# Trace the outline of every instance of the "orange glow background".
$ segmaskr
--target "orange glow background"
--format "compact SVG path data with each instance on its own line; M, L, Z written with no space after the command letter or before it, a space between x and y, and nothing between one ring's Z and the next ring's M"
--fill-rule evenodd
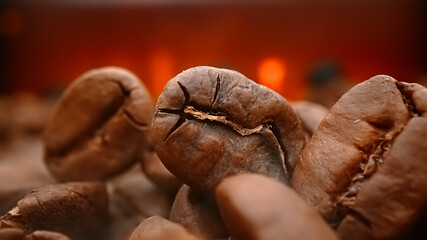
M0 90L4 93L26 90L44 94L55 88L62 88L78 76L89 69L109 65L125 67L138 75L156 98L161 93L166 81L187 68L202 65L208 65L233 69L256 81L268 86L291 100L303 99L307 96L308 72L317 61L326 58L331 58L339 62L352 83L357 83L377 74L387 74L403 81L413 81L417 76L426 72L426 31L425 4L421 1L378 0L374 1L328 1L325 5L314 1L282 1L257 4L243 1L232 4L217 1L201 4L191 0L182 5L177 1L165 1L161 4L151 3L139 4L134 1L105 1L113 4L86 4L82 1L73 2L62 0L53 5L45 4L35 1L9 1L1 5L0 19L1 63L0 75L1 79Z

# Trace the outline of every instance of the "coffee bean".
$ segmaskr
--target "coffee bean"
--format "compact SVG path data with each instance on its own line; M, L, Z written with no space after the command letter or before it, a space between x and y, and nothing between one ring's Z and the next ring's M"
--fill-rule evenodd
M47 231L37 231L30 233L26 234L22 229L14 228L3 228L5 229L0 229L0 239L5 240L70 240L70 238L60 233L53 232Z
M174 202L172 206L169 218L172 221L178 223L197 235L206 237L208 239L228 238L229 233L220 215L216 205L214 196L197 192L193 189L190 189L187 185L183 185L177 194Z
M201 240L204 239L191 233L183 227L176 223L171 222L159 216L153 216L148 218L141 223L134 231L128 240L168 240L172 239L177 240Z
M68 235L72 238L81 239L91 239L98 238L103 235L101 228L105 226L108 214L108 199L106 190L104 184L92 182L74 182L65 184L47 185L31 191L22 199L17 204L9 213L0 218L0 229L7 228L16 228L24 230L27 233L37 230L46 230L64 233Z
M36 231L27 236L27 240L70 240L70 238L60 233L53 232L47 231Z
M425 118L427 110L427 89L417 84L400 83L388 76L377 76L354 87L339 100L325 117L301 154L301 160L296 167L293 178L293 187L333 225L338 228L338 232L343 239L358 239L362 238L379 239L392 239L402 234L426 211L427 201L427 168L423 161L427 158L427 118Z
M333 231L316 211L312 208L290 188L280 182L262 175L256 174L243 174L224 179L218 186L216 193L216 197L219 208L225 222L232 235L232 239L239 240L250 240L313 239L338 239Z
M153 108L149 93L137 77L124 69L113 67L108 67L90 71L82 75L68 87L57 104L52 116L44 132L45 158L47 165L52 174L60 181L91 180L98 180L107 178L117 174L128 168L139 159L149 147L149 127L151 123Z
M159 157L165 165L172 173L186 184L199 191L212 191L222 178L240 173L251 172L264 174L284 182L288 182L298 158L299 153L306 141L307 135L300 120L288 102L278 94L267 88L257 84L238 72L210 67L196 67L183 72L168 82L163 92L158 98L155 116L153 120L152 135L154 146Z

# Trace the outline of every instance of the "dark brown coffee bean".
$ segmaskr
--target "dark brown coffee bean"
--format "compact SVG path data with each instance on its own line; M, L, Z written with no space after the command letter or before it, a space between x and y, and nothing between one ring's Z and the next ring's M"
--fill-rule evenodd
M172 239L177 240L201 240L204 239L191 233L179 224L171 222L159 216L153 216L148 218L141 223L134 231L128 240L168 240Z
M152 118L153 106L148 92L137 77L124 69L113 67L108 67L89 71L81 76L69 86L61 97L45 130L44 136L45 150L45 157L47 165L52 174L60 181L89 180L98 180L107 178L119 173L130 167L134 162L138 160L149 147L149 128Z
M328 112L329 110L325 107L319 104L311 102L303 101L300 101L296 102L291 102L291 104L294 109L302 121L303 125L307 131L311 135L314 133L321 121Z
M183 185L177 194L171 210L169 219L174 222L176 222L198 235L203 236L209 239L228 238L229 233L220 215L213 196L199 193L190 188L186 185Z
M341 237L345 239L367 238L372 239L393 239L404 233L426 211L427 201L427 168L424 162L427 157L427 90L419 85L398 82L387 76L377 76L354 87L348 92L334 105L302 152L301 159L295 170L293 178L293 186L310 204L317 208L332 225L336 226Z
M18 202L16 207L0 219L0 228L19 228L29 233L35 230L46 230L65 233L72 238L81 239L93 239L99 237L101 228L105 226L108 213L108 199L106 190L104 184L100 183L84 182L75 182L66 184L48 185L31 191L22 199Z
M310 239L315 240L326 239L330 240L334 239L338 239L333 231L322 218L322 217L291 189L282 183L262 175L256 174L243 174L224 179L218 186L216 193L216 197L219 209L232 235L232 239L241 240L275 240Z
M163 92L158 98L156 114L153 121L152 136L156 151L161 160L170 171L187 185L200 191L212 191L222 178L240 173L251 172L264 174L277 179L283 182L287 182L298 159L298 155L305 143L307 135L298 117L288 102L278 94L267 88L257 84L238 72L210 67L196 67L183 72L168 82Z

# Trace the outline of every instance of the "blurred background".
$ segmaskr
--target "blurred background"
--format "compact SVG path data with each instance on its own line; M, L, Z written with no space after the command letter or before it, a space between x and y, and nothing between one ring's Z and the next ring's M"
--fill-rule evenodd
M0 93L4 95L24 91L43 96L58 94L71 81L87 70L108 65L114 65L126 68L137 74L149 89L155 101L168 80L187 68L202 65L221 67L237 70L248 77L277 91L289 100L310 100L319 102L329 107L350 86L378 74L388 74L401 81L414 82L426 81L427 65L427 30L426 1L416 0L394 0L324 1L302 0L265 1L125 0L8 0L0 2Z
M129 69L141 79L151 92L154 102L162 91L167 81L182 71L195 66L206 65L237 70L251 79L276 91L291 101L309 101L317 103L313 105L305 102L291 103L311 135L325 114L340 96L352 86L377 74L387 74L401 81L422 83L427 87L427 0L253 0L4 0L0 0L0 216L14 207L16 202L32 188L55 182L46 169L43 160L43 148L41 134L57 98L69 83L90 69L114 65ZM111 202L119 207L111 212L117 218L111 226L120 226L121 230L113 230L112 236L129 234L145 217L158 214L166 216L172 198L157 188L137 170L129 171L131 178L118 178L113 188L116 194ZM420 229L425 230L425 221L421 220Z

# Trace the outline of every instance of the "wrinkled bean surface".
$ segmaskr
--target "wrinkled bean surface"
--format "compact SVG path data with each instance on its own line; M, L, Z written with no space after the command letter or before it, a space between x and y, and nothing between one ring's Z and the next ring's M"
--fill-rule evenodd
M298 159L298 155L305 143L307 135L300 120L288 102L278 94L271 90L254 82L238 72L210 67L196 67L183 72L168 82L163 92L158 98L155 116L153 121L152 136L156 151L160 159L171 172L186 184L200 191L212 191L221 179L227 176L249 172L261 173L272 177L284 182L288 181Z
M335 226L344 238L363 238L388 239L397 237L404 232L425 212L427 195L427 172L425 161L427 157L427 134L426 130L427 90L420 85L399 82L387 76L376 76L354 87L337 102L321 123L301 154L301 160L296 167L293 178L293 186L311 205L315 206L330 223Z

